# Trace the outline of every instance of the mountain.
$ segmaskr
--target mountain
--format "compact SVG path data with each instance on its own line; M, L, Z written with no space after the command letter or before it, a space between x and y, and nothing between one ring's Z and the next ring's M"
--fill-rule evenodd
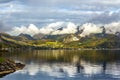
M8 35L10 34L4 33L0 33L0 49L3 47L8 47L12 45L10 44L9 43L6 39L5 41L5 37L10 38L8 39L12 39L12 36ZM8 44L9 44L9 45L8 46ZM13 46L14 46L14 45L13 44Z
M71 37L71 40L69 41L76 41L74 40L78 38L77 37L73 37L72 35L76 35L78 32L79 34L79 27L77 28L78 30L76 31L78 31L76 34L67 32L63 31L67 28L65 27L59 27L59 28L52 31L48 34L39 33L34 35L33 38L37 39L38 40L46 40L57 41L61 41L61 42L65 41L65 43L67 39L67 42L70 37ZM75 39L72 39L73 38Z
M80 37L75 34L71 34L67 35L64 39L63 42L66 43L77 41L79 41L80 38L78 38Z
M69 35L71 34L54 34L54 35L52 34L56 31L60 31L64 28L62 27L60 28L56 29L58 30L53 31L49 34L45 34L39 33L34 35L33 38L39 40L45 40L58 41L63 41L64 39L65 38Z
M63 27L56 29L62 31L63 29Z
M67 44L65 45L69 47L84 48L120 48L120 37L117 36L113 34L106 34L104 35L101 33L97 34L91 34L88 36L82 37L78 40L80 41L68 42L64 44Z
M45 37L47 35L40 33L33 35L33 38L36 39L41 39Z
M30 40L34 40L34 38L28 34L24 34L22 33L20 34L14 39L24 41Z
M62 35L47 35L43 38L46 39L54 41L58 41L63 42L64 38L65 38L69 35L67 34L62 34L64 35L60 34Z
M23 47L28 46L30 46L30 44L25 42L26 41L22 41L20 37L19 39L19 36L12 36L6 33L0 33L0 48L1 46L4 47L2 46L7 47L16 47L25 46ZM18 40L17 41L17 39L18 39ZM9 45L8 46L8 44L9 44Z
M79 35L82 33L83 33L84 29L80 30L73 34L60 34L55 35L49 34L50 35L41 34L37 34L32 37L30 35L26 34L21 34L17 36L12 36L6 33L0 33L0 45L4 43L5 46L18 46L16 47L23 46L29 46L49 48L120 48L120 33L118 32L115 34L110 34L106 33L106 31L104 27L101 27L101 29L103 29L101 33L92 33L83 37ZM59 29L59 30L63 30L61 29L63 28Z
M21 41L33 40L35 39L28 34L24 34L22 33L17 36L12 36L6 33L0 33L0 36L4 36L4 37L16 40Z
M0 37L5 36L3 37L12 38L12 39L15 38L10 35L6 33L0 32Z

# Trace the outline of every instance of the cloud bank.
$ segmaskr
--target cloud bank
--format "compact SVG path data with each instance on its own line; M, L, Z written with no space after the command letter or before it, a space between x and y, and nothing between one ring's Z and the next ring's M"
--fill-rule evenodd
M75 24L71 22L58 22L54 23L51 23L47 25L40 28L39 28L35 25L34 24L30 24L28 27L24 26L18 27L14 27L12 31L9 33L13 34L17 34L17 35L21 33L28 34L32 35L40 33L48 35L48 34L50 35L54 35L69 34L73 34L77 32L78 30L78 25ZM95 24L91 23L86 23L80 26L79 27L79 31L82 31L80 34L81 37L87 36L91 34L92 33L102 33L103 29L104 28L100 26L104 26L105 29L107 34L115 34L119 32L120 34L120 22L113 22L113 23L102 25Z
M55 22L57 23L53 23L46 25L48 26L44 26L41 28L39 28L33 24L30 24L28 27L24 26L18 27L14 27L12 31L9 33L13 34L17 34L17 35L21 33L28 34L32 35L40 33L45 34L57 35L60 34L69 34L74 33L78 30L76 30L77 27L74 23L70 22ZM61 30L59 30L59 28L64 28Z
M82 37L90 35L92 33L102 33L103 31L103 27L101 26L104 26L105 29L107 34L113 34L120 33L120 22L114 22L107 24L100 26L102 25L92 24L94 23L88 23L84 24L80 27L81 28L79 29L84 31L79 35Z

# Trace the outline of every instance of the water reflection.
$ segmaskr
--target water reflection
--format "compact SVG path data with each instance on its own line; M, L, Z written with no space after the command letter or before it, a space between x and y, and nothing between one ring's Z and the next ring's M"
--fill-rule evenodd
M37 79L32 79L35 80L40 80L40 78L42 78L45 80L51 79L51 80L55 79L70 80L70 79L75 80L94 80L92 79L98 80L96 79L103 80L119 80L120 78L120 56L119 51L103 51L89 50L91 51L85 50L87 51L82 50L78 51L66 50L36 50L34 51L20 51L16 53L11 53L6 55L4 54L5 57L8 57L14 59L14 60L22 62L26 64L26 66L23 70L17 71L17 72L0 79L7 79L11 80L15 77L18 77L19 74L29 77L25 79L26 80L33 80L29 78L37 77ZM24 80L23 78L20 78L20 80ZM12 76L12 79L9 78Z

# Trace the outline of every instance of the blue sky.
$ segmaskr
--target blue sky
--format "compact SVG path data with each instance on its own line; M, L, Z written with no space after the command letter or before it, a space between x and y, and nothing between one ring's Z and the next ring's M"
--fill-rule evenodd
M0 31L8 31L12 29L13 27L18 26L25 25L34 24L40 27L45 25L48 24L56 22L64 21L65 22L72 22L78 24L80 24L88 22L99 24L104 24L113 22L120 21L120 0L0 0Z

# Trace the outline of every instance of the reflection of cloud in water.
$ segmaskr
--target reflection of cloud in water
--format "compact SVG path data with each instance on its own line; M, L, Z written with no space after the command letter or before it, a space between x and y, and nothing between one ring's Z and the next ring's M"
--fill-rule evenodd
M37 64L32 63L28 65L26 65L26 66L23 70L16 72L18 73L27 74L27 73L32 76L33 76L40 72L44 74L47 74L49 76L59 77L63 77L67 75L67 76L71 77L75 77L73 76L77 73L76 69L77 68L73 66L68 64L64 65L65 64L52 64L54 65L46 64L39 65Z
M103 65L98 65L92 64L82 61L81 60L81 65L84 67L80 73L78 74L77 68L76 65L68 64L58 64L60 63L49 64L45 63L39 64L32 63L27 65L26 66L23 70L17 72L17 73L26 74L30 74L28 75L32 76L36 75L40 73L45 75L48 76L59 77L63 77L67 76L70 77L74 77L78 75L83 75L87 76L86 75L90 76L100 74L104 74L102 73L107 74L109 74L113 76L114 78L116 74L117 75L116 78L119 74L120 77L120 70L117 69L120 69L120 66L119 68L117 64L117 66L113 63L112 65L108 64L106 67L106 69L104 72Z
M17 72L19 73L19 72L23 74L26 74L27 73L32 76L32 75L36 75L39 71L39 68L40 66L36 64L32 63L28 65L26 65L26 67L22 70Z
M42 65L40 71L42 71L44 73L49 75L50 76L62 77L63 76L61 72L60 74L58 67L54 66L53 70L52 67L51 67L47 65L43 65L43 67Z
M114 76L111 77L120 78L120 63L118 67L118 64L108 64L107 67L106 74L110 74Z
M101 65L97 65L84 62L81 62L81 63L84 67L84 72L83 73L87 75L89 75L100 74L102 71L102 66Z

